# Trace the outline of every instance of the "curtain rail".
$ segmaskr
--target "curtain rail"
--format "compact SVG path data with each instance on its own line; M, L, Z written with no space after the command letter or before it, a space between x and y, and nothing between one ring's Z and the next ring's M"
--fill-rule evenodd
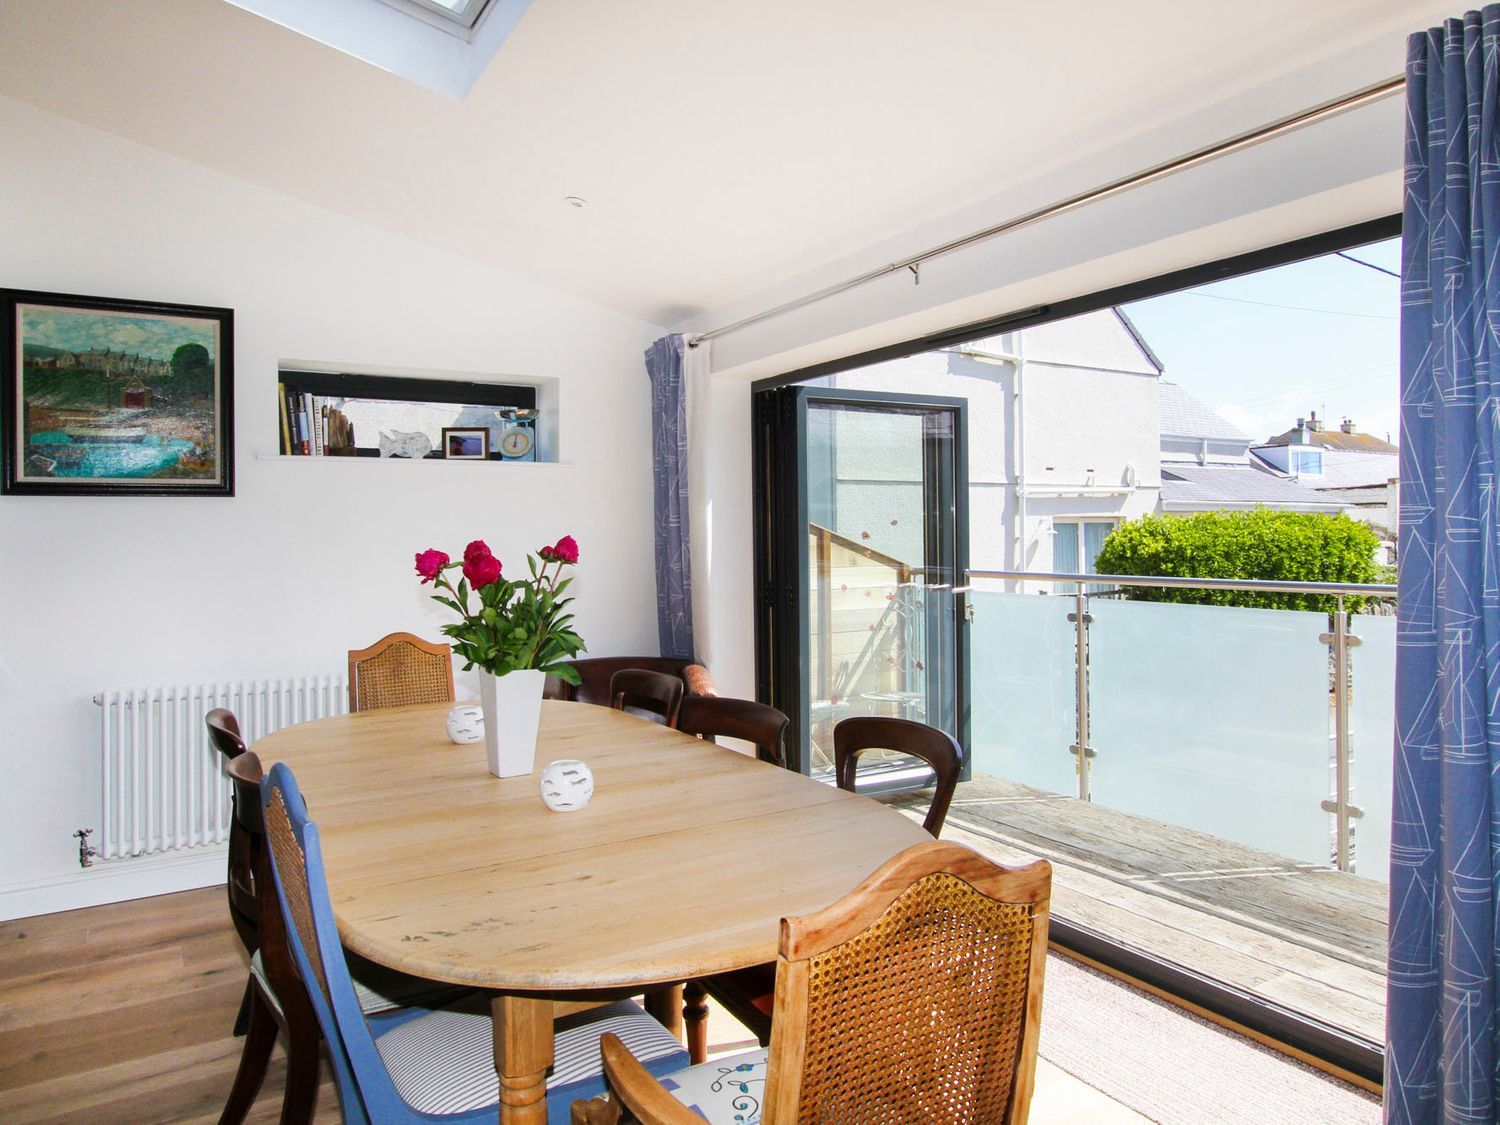
M1101 201L1390 97L1404 89L1405 77L1398 75L1126 176L866 272L836 284L688 338L686 343L690 347L818 302L906 269L915 272L927 261Z

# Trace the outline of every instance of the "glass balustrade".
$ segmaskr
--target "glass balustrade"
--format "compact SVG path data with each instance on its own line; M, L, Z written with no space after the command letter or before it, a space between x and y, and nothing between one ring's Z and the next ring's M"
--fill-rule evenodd
M1075 626L1067 620L1075 605L1073 598L980 591L970 593L974 617L970 628L971 706L971 758L973 771L1004 777L1051 792L1073 794L1076 787L1075 759L1071 753L1076 717Z
M1338 652L1330 613L1128 600L1104 583L1090 584L1084 633L1085 675L1080 678L1076 596L974 591L971 596L972 769L1053 793L1087 797L1093 804L1252 847L1304 864L1339 867L1342 833L1345 869L1384 882L1388 859L1393 738L1395 617L1361 613L1349 617L1347 730L1338 736ZM1091 754L1082 778L1073 749L1079 736L1079 679L1086 683L1086 732ZM1351 814L1341 821L1337 809L1340 753L1345 753Z

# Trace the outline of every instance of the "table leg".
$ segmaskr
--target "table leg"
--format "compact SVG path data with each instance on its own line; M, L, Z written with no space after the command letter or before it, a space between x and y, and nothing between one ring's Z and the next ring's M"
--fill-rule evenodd
M658 986L644 993L644 1004L646 1011L665 1027L668 1032L681 1041L683 1034L683 1003L684 985L679 984Z
M500 1084L500 1121L506 1125L546 1125L546 1077L553 1061L553 1006L550 1000L498 995L491 1000L495 1062Z

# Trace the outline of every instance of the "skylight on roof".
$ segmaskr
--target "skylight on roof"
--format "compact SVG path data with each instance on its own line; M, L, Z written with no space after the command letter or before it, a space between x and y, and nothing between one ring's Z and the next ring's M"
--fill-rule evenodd
M388 5L431 24L465 35L472 30L488 5L488 0L381 0Z
M532 0L317 0L226 0L236 6L446 96L461 99L468 93L524 14Z

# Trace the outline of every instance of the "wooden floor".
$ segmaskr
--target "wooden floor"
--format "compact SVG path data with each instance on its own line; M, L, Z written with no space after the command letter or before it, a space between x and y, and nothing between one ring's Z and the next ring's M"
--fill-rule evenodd
M229 922L223 888L213 888L0 924L0 1121L135 1123L217 1121L237 1065L242 1041L230 1033L246 980L247 960ZM277 1122L285 1062L279 1049L249 1121ZM319 1095L318 1122L341 1120L330 1075Z
M1054 863L1053 913L1142 950L1234 985L1380 1044L1384 1038L1384 1016L1387 888L1381 883L1298 862L1209 836L987 776L960 785L942 834L1008 863L1040 856ZM925 809L924 799L916 794L887 799L913 813Z
M232 1081L242 1041L230 1035L245 980L246 960L229 922L222 887L0 923L0 1122L111 1125L216 1121ZM1036 1125L1110 1125L1146 1119L1043 1059L1039 1061L1031 1121ZM745 1029L714 1004L709 1019L710 1052L717 1055L754 1046ZM248 1120L259 1123L278 1121L285 1072L281 1050L275 1051L269 1076ZM342 1120L327 1063L315 1120L321 1125Z

